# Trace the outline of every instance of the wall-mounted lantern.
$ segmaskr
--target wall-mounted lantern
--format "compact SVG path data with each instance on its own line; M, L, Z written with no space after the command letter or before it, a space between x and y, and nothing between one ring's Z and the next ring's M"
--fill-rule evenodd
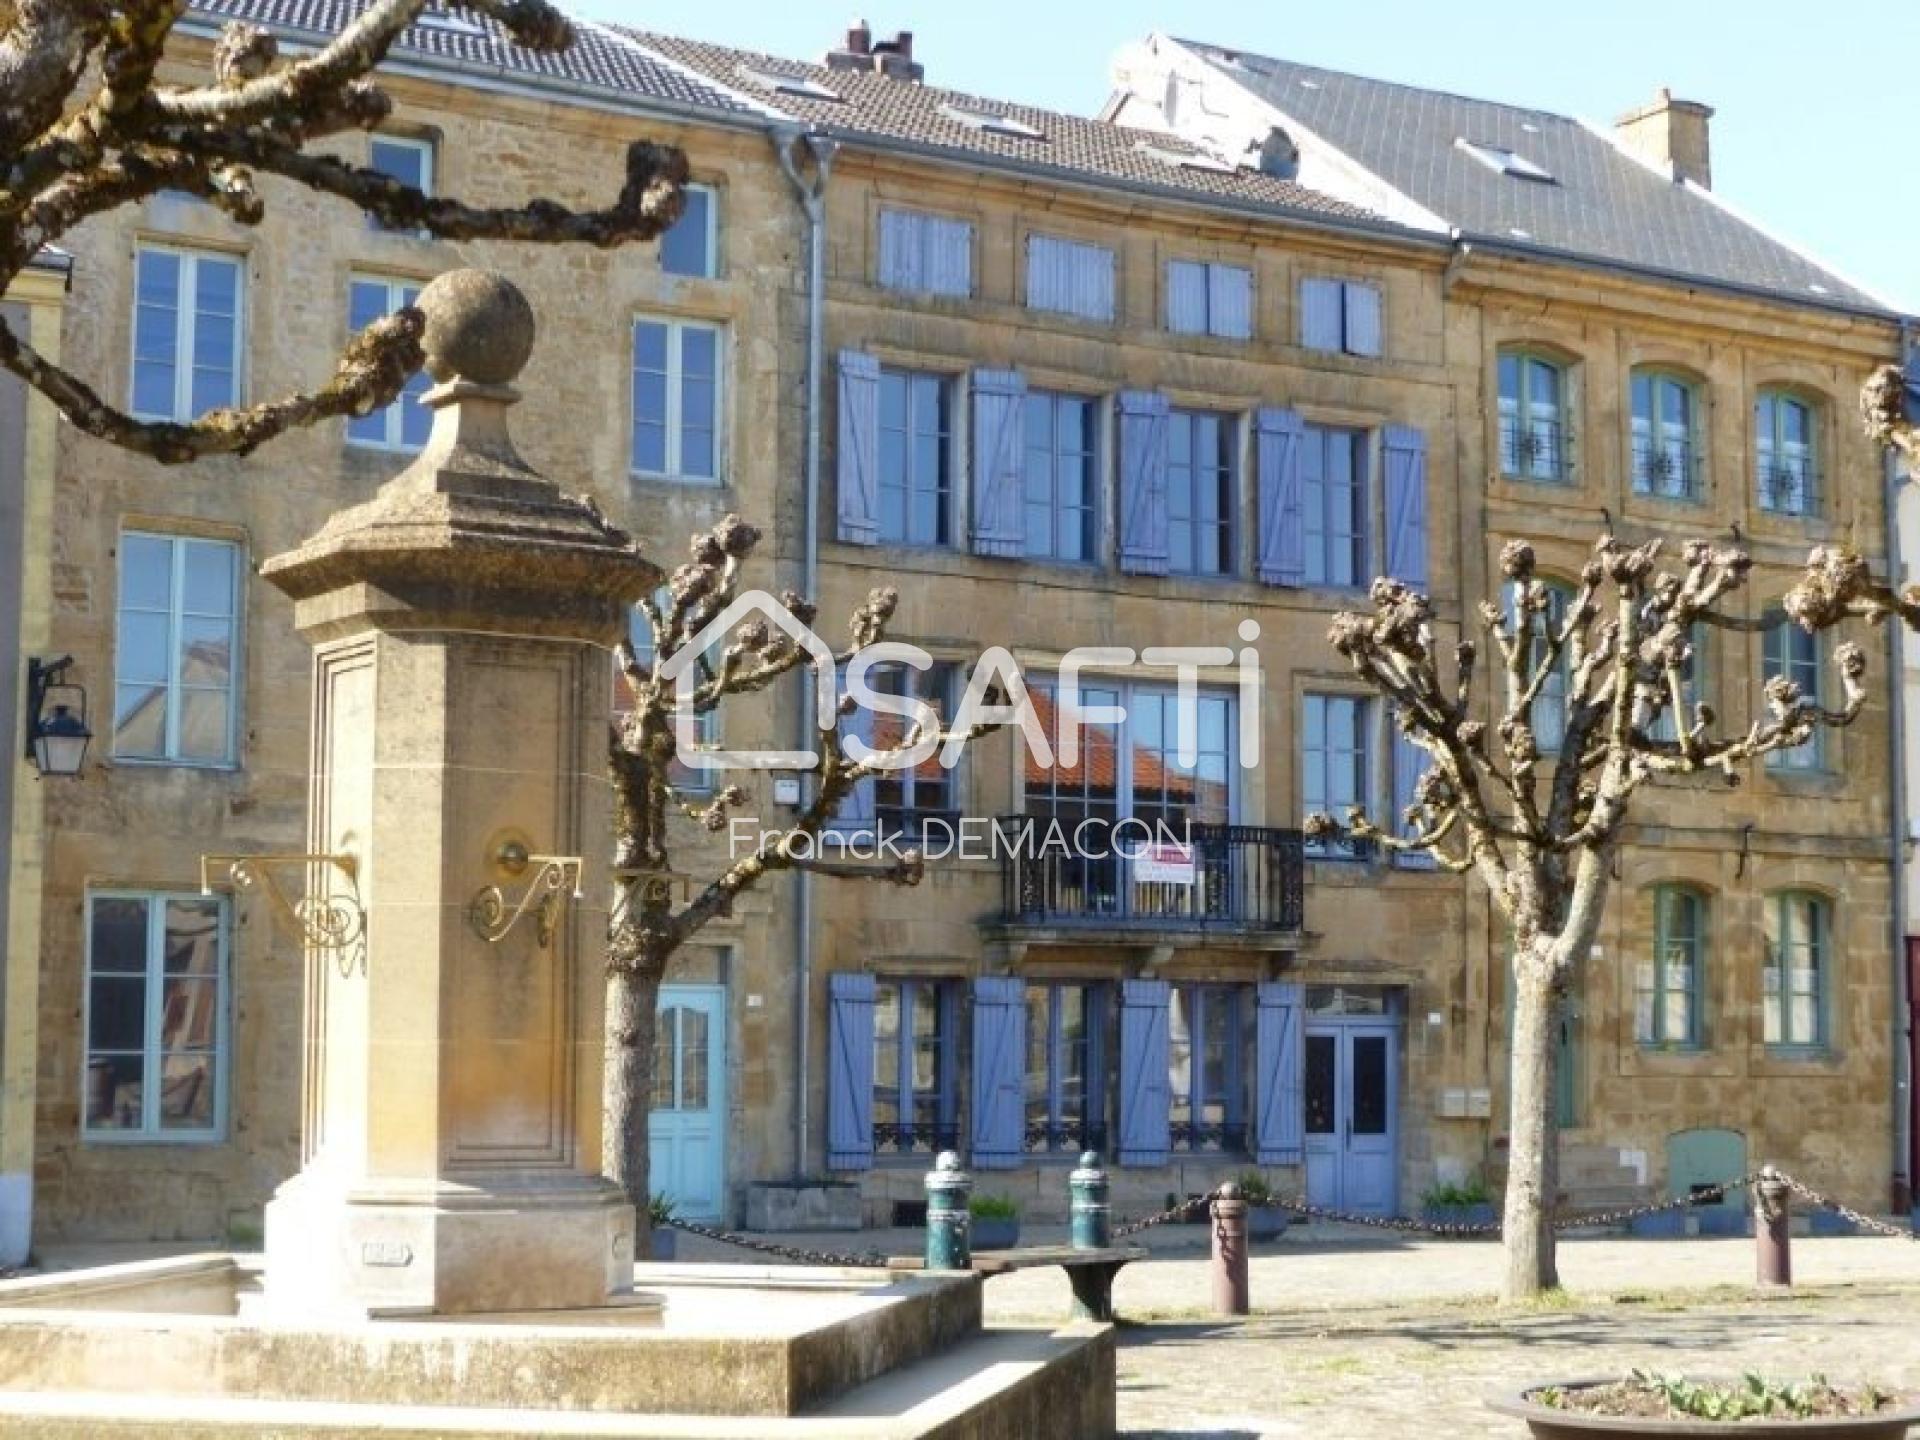
M41 777L79 775L92 734L87 722L86 693L81 686L60 681L73 662L70 655L48 663L32 658L28 660L27 728L26 757L35 764ZM68 700L52 700L55 695L73 697Z

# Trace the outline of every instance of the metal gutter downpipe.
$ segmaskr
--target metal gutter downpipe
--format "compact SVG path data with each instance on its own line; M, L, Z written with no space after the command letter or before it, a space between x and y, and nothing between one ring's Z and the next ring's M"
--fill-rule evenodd
M792 187L808 221L807 364L802 576L800 594L818 604L818 548L823 442L825 231L825 195L837 143L827 137L786 125L773 127L771 136L781 168ZM811 980L813 965L813 892L811 875L802 869L793 872L795 943L795 1136L793 1178L806 1178L810 1145ZM810 665L801 667L802 700L798 713L799 748L811 750L820 742L814 719L816 678ZM815 166L811 181L803 174L797 154L804 144Z
M1893 682L1890 686L1890 722L1894 786L1892 828L1893 891L1891 907L1894 1011L1892 1023L1894 1132L1893 1189L1900 1190L1904 1179L1908 1206L1920 1206L1913 1189L1917 1180L1914 1151L1915 1097L1915 1050L1920 1040L1913 1032L1907 935L1907 854L1912 779L1907 768L1905 685L1905 649L1911 643L1905 625L1896 620L1888 625ZM1905 483L1899 461L1890 452L1883 461L1889 579L1897 590L1907 583L1900 541L1899 508ZM1904 374L1911 364L1912 324L1903 318L1899 328L1899 362Z

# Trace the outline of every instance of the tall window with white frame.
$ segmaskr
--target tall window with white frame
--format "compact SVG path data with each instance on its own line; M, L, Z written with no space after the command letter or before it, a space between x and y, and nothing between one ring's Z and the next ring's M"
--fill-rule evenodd
M1828 1046L1830 997L1833 992L1832 912L1830 902L1820 895L1798 891L1785 891L1767 895L1764 921L1766 949L1763 983L1763 1036L1766 1046L1791 1050L1819 1050Z
M684 204L680 219L661 237L658 254L662 272L679 276L706 279L716 278L720 272L719 253L720 222L718 194L713 187L701 183L684 186Z
M1568 483L1572 478L1566 403L1566 371L1558 362L1524 349L1503 349L1498 357L1499 456L1503 476L1542 483Z
M1824 701L1821 635L1807 632L1779 611L1768 614L1763 643L1763 679L1783 676L1798 686L1802 694L1818 705ZM1824 727L1816 727L1810 739L1799 746L1768 752L1765 767L1776 772L1817 771L1825 767Z
M1181 984L1172 987L1168 1033L1171 1101L1170 1140L1175 1152L1241 1154L1247 1150L1246 1030L1248 1022L1245 985Z
M369 164L371 169L429 197L435 195L437 160L435 144L430 138L377 134L370 139ZM375 217L369 215L368 222L373 229L390 229Z
M1324 813L1344 824L1350 808L1371 804L1370 702L1363 696L1309 693L1303 699L1301 791L1303 816ZM1308 842L1308 853L1319 858L1354 858L1354 852L1335 839L1319 839Z
M1806 516L1818 513L1819 492L1814 409L1806 400L1784 390L1762 390L1755 406L1755 444L1757 499L1762 510L1786 516Z
M930 822L951 820L956 809L956 770L944 766L937 752L913 767L884 771L865 783L873 787L872 811L884 834L921 835ZM873 689L878 693L917 699L937 712L943 728L955 713L959 671L951 663L937 662L923 671L899 663L875 666L870 677ZM874 733L871 743L883 751L906 744L910 720L890 713L863 717Z
M634 323L632 387L632 472L641 477L707 484L721 483L724 400L723 333L717 325L687 320L644 317Z
M1574 600L1574 590L1563 582L1544 580L1546 609L1521 616L1516 614L1517 589L1509 586L1504 595L1507 625L1526 643L1529 667L1537 666L1565 624L1568 608ZM1544 754L1557 754L1564 742L1568 717L1567 702L1571 665L1567 652L1563 649L1539 688L1531 715L1536 744Z
M1369 582L1369 519L1368 435L1361 430L1307 425L1302 440L1301 491L1306 577L1309 585L1358 589Z
M1107 1150L1107 1016L1109 1012L1109 986L1104 983L1033 980L1026 985L1026 1148L1037 1153L1075 1156L1087 1149Z
M930 373L883 369L880 378L878 441L879 533L884 542L941 547L951 542L952 474L951 383L946 377Z
M90 1140L214 1141L224 1132L227 1079L228 907L223 897L144 892L101 891L88 894L85 1008L86 1059L82 1130Z
M678 752L668 770L668 782L675 791L702 796L712 791L717 770L691 764L685 752ZM636 604L629 612L628 639L640 666L651 669L656 655L651 625L643 609ZM617 655L613 659L613 720L618 725L630 715L636 697L631 683L620 665ZM721 734L720 709L716 708L695 714L695 730L699 745L705 748L718 747ZM656 609L664 613L672 603L671 590L663 585L651 597Z
M874 1011L874 1089L872 1115L874 1153L904 1155L956 1148L959 1136L957 1049L959 985L951 980L921 978L882 978L876 982Z
M208 252L142 245L137 256L130 410L141 419L188 423L215 409L239 405L241 397L241 359L244 353L244 280L241 262L235 257Z
M409 378L398 399L381 410L348 419L346 433L350 443L385 449L413 451L423 447L431 431L432 414L419 402L433 383L424 369ZM350 282L349 329L355 336L375 322L416 302L421 287L414 282L356 275Z
M230 541L126 531L120 543L115 661L114 753L117 759L189 765L226 766L235 762L238 715L240 552Z
M1096 434L1097 403L1089 397L1034 390L1024 400L1024 477L1025 553L1032 558L1084 563L1095 559L1097 506L1099 497Z
M1681 725L1692 726L1696 709L1708 696L1709 657L1711 630L1705 623L1697 622L1689 628L1687 655L1680 668L1682 706L1677 713L1670 703L1656 718L1649 730L1654 739L1677 741Z
M1702 475L1700 440L1701 423L1699 389L1691 380L1671 372L1644 369L1633 372L1631 383L1632 473L1635 493L1666 499L1699 500Z
M1652 955L1640 961L1636 971L1635 1034L1637 1043L1648 1048L1694 1048L1700 1044L1703 1032L1703 1001L1708 939L1708 900L1697 891L1682 885L1662 885L1653 890L1654 940Z
M1174 409L1168 418L1167 502L1169 573L1200 576L1221 576L1233 573L1236 538L1234 525L1238 439L1236 417L1222 413Z

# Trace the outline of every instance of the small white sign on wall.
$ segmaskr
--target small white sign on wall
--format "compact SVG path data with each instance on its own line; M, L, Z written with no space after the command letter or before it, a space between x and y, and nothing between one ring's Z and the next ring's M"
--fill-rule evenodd
M1174 842L1164 842L1145 846L1133 861L1133 872L1136 883L1154 883L1191 887L1195 882L1196 875L1193 846Z

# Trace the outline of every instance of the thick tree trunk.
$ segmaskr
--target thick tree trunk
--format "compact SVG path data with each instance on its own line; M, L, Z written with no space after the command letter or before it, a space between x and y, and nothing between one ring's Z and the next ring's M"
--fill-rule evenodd
M1556 1028L1561 1003L1559 993L1539 964L1518 956L1514 968L1515 996L1511 1043L1509 1159L1504 1208L1505 1273L1501 1299L1510 1302L1527 1300L1558 1286L1552 1214L1557 1186Z
M609 971L606 996L604 1081L603 1086L603 1174L620 1185L636 1208L636 1257L650 1257L648 1114L655 1070L655 1015L659 985L659 970L650 964L637 967L616 966Z

